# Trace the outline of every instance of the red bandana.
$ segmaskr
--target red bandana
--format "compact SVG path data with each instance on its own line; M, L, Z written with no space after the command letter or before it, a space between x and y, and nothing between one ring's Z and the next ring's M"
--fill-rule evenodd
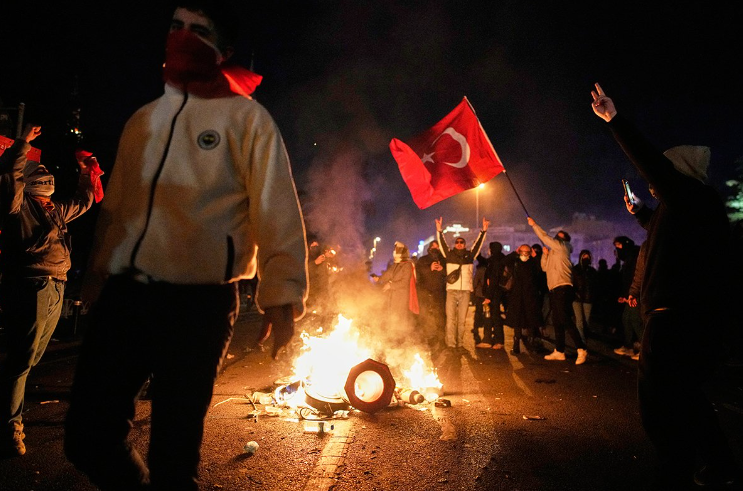
M166 83L184 91L203 98L218 98L237 94L247 98L262 81L263 77L239 66L221 67L221 57L217 49L189 31L181 29L170 33L166 45L166 61L163 74Z

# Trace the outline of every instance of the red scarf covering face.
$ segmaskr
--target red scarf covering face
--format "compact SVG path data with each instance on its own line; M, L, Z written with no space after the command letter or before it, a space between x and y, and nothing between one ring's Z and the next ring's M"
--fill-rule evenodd
M203 98L217 98L231 96L235 94L245 97L249 97L262 80L261 76L239 66L222 66L223 57L217 48L190 31L183 29L170 32L166 44L166 59L163 74L166 83L181 90Z

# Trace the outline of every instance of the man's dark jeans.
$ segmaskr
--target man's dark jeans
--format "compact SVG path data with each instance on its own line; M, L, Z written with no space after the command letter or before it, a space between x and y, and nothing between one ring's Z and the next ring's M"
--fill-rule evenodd
M11 279L6 276L0 289L4 319L7 335L8 356L0 370L0 423L4 425L14 422L21 422L25 393L26 380L31 368L37 365L43 355L57 325L63 305L65 282L46 277Z
M563 285L550 290L549 297L552 313L552 319L555 331L556 350L560 352L565 352L565 337L566 331L570 334L577 349L586 349L586 345L582 340L579 332L572 318L573 311L572 304L575 296L573 286L569 285Z
M198 490L196 481L205 416L211 400L214 383L231 338L239 302L235 285L178 285L157 282L145 285L122 275L110 278L91 314L91 325L84 341L72 391L70 408L66 422L65 451L69 459L103 490L133 489L182 490ZM152 407L149 470L144 464L140 456L127 441L135 413L135 404L140 390L150 376Z

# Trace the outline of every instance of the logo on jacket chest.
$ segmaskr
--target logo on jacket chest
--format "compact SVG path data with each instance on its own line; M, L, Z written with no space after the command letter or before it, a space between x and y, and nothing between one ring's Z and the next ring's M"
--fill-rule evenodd
M200 133L197 139L197 142L200 148L206 150L211 150L215 148L219 145L221 139L219 133L214 130L207 130Z

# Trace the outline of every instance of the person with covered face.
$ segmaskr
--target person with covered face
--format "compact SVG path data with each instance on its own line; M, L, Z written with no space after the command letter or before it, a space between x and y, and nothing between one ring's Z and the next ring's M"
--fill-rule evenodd
M380 275L379 284L386 296L386 306L385 311L388 319L387 332L398 338L402 342L410 338L414 331L415 317L419 312L419 307L416 284L415 266L411 260L407 246L400 242L395 242L395 247L393 253L393 263Z
M89 165L93 160L90 154L78 160L80 175L77 190L72 198L63 200L54 198L55 178L44 165L27 158L33 140L41 134L41 126L27 125L22 134L0 157L0 198L2 230L0 245L2 251L0 297L7 335L7 356L0 368L0 452L4 456L24 455L26 451L22 418L26 380L31 369L39 363L57 325L63 305L66 277L71 265L71 246L67 224L87 211L94 202L94 188Z
M272 334L274 359L294 335L294 321L304 315L307 286L307 250L304 226L287 153L279 130L267 110L249 96L261 77L228 62L241 26L225 2L214 0L180 2L172 15L165 51L165 94L136 111L124 128L108 189L108 204L102 208L83 290L88 299L96 298L74 379L65 431L65 452L70 461L102 489L198 489L197 473L205 419L219 370L227 352L239 306L237 281L259 276L255 304L263 316L262 339ZM147 465L128 440L140 388L151 374L152 416Z
M572 305L575 295L572 277L572 263L570 257L573 248L570 242L570 235L565 231L561 230L556 233L555 237L551 237L529 216L528 223L545 246L541 260L541 266L546 275L555 336L556 346L552 354L545 355L545 360L565 360L565 338L566 332L570 334L577 350L576 366L585 363L587 356L587 348L572 318Z
M585 249L580 252L578 262L572 267L573 283L575 291L575 298L573 302L573 309L575 317L576 326L584 343L586 342L586 335L585 333L588 328L595 294L597 277L597 271L592 265L592 255L589 250Z
M508 307L506 314L506 325L514 329L514 336L512 354L520 354L522 342L529 351L533 351L539 347L534 344L539 337L539 329L542 325L542 306L540 292L540 276L542 272L539 260L532 256L532 248L527 244L522 244L517 250L504 258L505 267L510 268L512 277L512 285L509 292ZM524 340L524 330L527 334L528 339Z
M613 100L597 84L591 93L593 112L606 122L614 137L633 165L650 186L659 203L653 210L632 196L624 195L627 208L647 231L640 304L643 310L645 324L639 361L638 390L642 423L659 456L659 489L686 489L694 484L717 489L733 489L740 484L740 472L717 419L716 411L703 390L724 351L721 342L729 320L729 271L690 255L691 244L696 251L727 251L729 246L729 225L723 201L715 190L705 183L710 157L709 147L684 145L661 152L627 119L618 112Z
M485 288L485 298L482 303L489 307L491 315L491 320L486 333L484 341L491 344L492 349L503 349L504 343L504 322L501 313L501 307L505 309L506 305L508 292L503 284L504 278L503 274L505 265L504 260L506 256L502 252L503 247L501 243L497 241L492 241L489 245L490 256L489 256L485 274L486 283Z
M443 345L446 319L445 309L446 295L446 264L443 256L440 251L438 243L434 240L429 245L427 254L419 258L416 264L416 273L418 290L420 330L427 339L432 347L437 347Z
M446 313L446 332L445 339L446 347L454 350L463 349L466 317L469 307L470 297L473 290L474 261L479 254L490 222L484 217L482 221L482 228L471 250L466 249L466 240L461 237L455 237L454 248L450 249L446 242L443 231L443 218L439 217L435 221L437 233L437 240L442 254L446 261L447 282Z
M613 351L617 354L625 356L635 357L633 336L637 336L638 343L641 339L642 327L641 311L636 302L630 302L631 288L635 275L640 249L633 240L625 236L619 236L613 239L617 259L620 263L621 288L620 295L617 300L622 305L623 345Z

